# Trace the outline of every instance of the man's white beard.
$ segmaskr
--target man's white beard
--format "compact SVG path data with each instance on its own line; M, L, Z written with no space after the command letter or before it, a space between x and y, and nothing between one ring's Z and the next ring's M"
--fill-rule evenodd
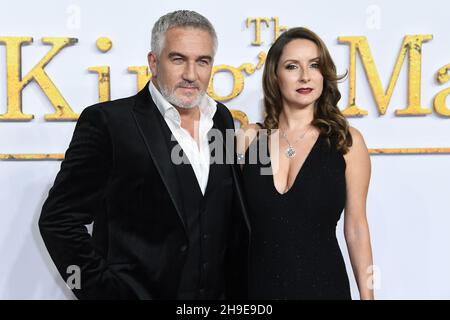
M167 88L157 79L158 85L160 89L161 93L161 94L168 102L177 107L183 108L186 109L191 109L196 107L200 105L201 102L205 96L206 92L205 90L200 91L196 99L191 102L188 103L176 97L175 92L176 88L172 90L171 90Z

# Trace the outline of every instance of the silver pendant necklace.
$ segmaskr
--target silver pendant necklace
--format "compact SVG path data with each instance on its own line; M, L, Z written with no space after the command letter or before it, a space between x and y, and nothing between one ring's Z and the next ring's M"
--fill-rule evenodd
M296 156L296 148L295 150L294 146L296 143L304 138L306 134L311 128L311 126L309 126L301 136L291 144L288 139L286 133L282 130L280 129L282 136L286 141L288 145L284 153L286 157L290 159Z

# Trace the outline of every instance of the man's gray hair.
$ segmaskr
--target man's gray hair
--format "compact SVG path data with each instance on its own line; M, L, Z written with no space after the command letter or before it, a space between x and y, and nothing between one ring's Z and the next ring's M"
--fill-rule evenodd
M213 55L215 55L218 45L217 36L214 28L208 19L194 11L184 10L179 10L167 14L159 18L157 22L153 25L151 40L151 48L155 55L159 58L164 46L165 36L166 32L171 28L178 27L188 27L201 29L208 32L211 36L213 41Z

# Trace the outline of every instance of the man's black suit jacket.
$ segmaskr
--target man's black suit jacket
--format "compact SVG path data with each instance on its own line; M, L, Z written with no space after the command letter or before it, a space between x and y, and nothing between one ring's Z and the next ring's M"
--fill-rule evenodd
M137 95L88 107L81 114L60 170L44 204L39 222L40 231L50 255L64 280L73 275L76 268L80 268L81 288L71 288L79 299L175 299L179 277L185 258L187 239L180 202L181 182L177 178L159 122L164 121L152 99L147 85ZM245 209L243 194L240 185L240 173L237 165L232 165L234 211L230 213L233 222L228 245L226 266L227 298L246 298L247 253L250 229ZM233 120L227 108L219 103L213 119L215 126L225 134L224 130L234 128ZM92 238L88 233L86 226L93 222ZM235 159L233 150L229 150L229 156ZM68 284L76 284L72 276Z

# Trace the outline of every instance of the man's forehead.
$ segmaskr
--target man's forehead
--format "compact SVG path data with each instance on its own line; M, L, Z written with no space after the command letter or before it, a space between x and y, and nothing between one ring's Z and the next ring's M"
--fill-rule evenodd
M202 29L189 27L185 28L176 27L169 29L166 33L165 38L165 42L163 50L168 54L175 52L184 55L197 55L201 56L206 55L213 55L213 41L211 35L206 31Z
M168 38L172 39L173 38L177 38L177 40L181 39L196 38L200 38L206 41L211 41L212 43L212 37L210 33L206 30L200 28L190 27L172 27L167 30L165 34L165 38L167 39Z

